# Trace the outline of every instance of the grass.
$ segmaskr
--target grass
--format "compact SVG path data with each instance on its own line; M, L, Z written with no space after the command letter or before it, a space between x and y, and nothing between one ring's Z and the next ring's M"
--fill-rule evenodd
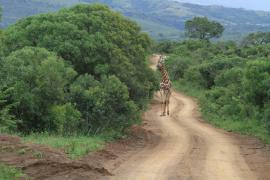
M198 100L200 107L201 112L204 119L213 125L219 128L221 128L228 131L241 133L241 134L254 136L261 140L265 143L270 144L270 136L267 130L259 121L260 120L236 120L237 118L234 119L225 115L214 112L209 111L205 105L205 100L204 96L206 91L188 83L180 81L175 81L173 82L175 89L176 89L190 96L194 97Z
M22 173L22 171L17 169L13 167L7 166L3 164L0 164L0 180L14 180L25 179L29 179L26 175Z
M66 154L68 154L70 158L79 158L79 157L87 155L89 153L103 148L106 140L108 140L106 138L101 136L95 137L83 136L67 137L52 135L46 134L48 133L44 133L42 134L33 134L23 137L25 141L30 142L37 144L47 145L51 147L64 150ZM37 152L36 156L41 158L43 155Z

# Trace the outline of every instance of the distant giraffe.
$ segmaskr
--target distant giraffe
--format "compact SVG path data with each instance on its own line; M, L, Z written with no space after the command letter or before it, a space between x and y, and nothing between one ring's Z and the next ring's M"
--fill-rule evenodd
M166 57L162 55L161 54L157 65L158 70L160 71L162 75L162 79L160 83L160 92L162 104L162 108L163 112L161 115L162 116L166 116L166 107L167 109L167 115L169 115L169 107L171 92L171 82L169 78L169 76L165 68L164 62Z

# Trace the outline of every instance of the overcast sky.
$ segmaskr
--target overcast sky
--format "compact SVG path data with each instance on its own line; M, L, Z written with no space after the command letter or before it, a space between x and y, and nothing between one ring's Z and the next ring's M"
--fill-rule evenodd
M193 3L197 4L208 5L222 5L227 7L242 8L253 10L259 10L270 11L270 0L176 0L176 1Z

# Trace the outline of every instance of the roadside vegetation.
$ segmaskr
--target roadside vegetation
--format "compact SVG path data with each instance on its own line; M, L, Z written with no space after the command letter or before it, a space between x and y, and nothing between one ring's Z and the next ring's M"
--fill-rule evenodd
M0 165L0 179L3 180L10 180L8 179L16 180L25 179L25 180L29 179L26 175L22 173L23 172L15 168L1 164Z
M148 67L147 58L151 49L152 41L147 34L142 32L139 26L118 13L110 10L107 6L96 4L92 5L78 5L68 9L63 9L58 12L33 16L21 20L2 31L0 40L0 133L18 134L28 141L41 144L46 144L56 148L62 149L73 158L85 155L89 152L102 148L105 142L124 136L124 130L133 124L141 122L141 112L145 110L157 86L158 82L154 72Z
M52 135L45 133L41 134L34 134L28 135L24 137L24 141L34 143L36 144L47 145L54 148L62 150L72 159L79 158L88 154L91 152L99 150L103 148L106 141L106 137L102 136L97 137L87 136L76 136L68 137L56 135ZM42 154L39 155L42 157Z
M190 95L198 98L202 113L205 119L217 126L230 131L240 132L244 134L253 135L259 138L265 142L270 143L270 46L270 33L263 33L259 32L248 35L241 43L237 44L233 41L219 42L212 42L205 40L195 38L180 42L163 42L157 45L157 51L169 54L168 60L166 64L175 88Z

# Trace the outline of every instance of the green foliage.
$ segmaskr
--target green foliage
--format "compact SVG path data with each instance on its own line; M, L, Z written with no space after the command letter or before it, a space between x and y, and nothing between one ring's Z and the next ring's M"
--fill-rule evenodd
M50 110L48 120L53 122L49 123L52 124L54 124L54 129L56 129L57 133L58 134L66 136L69 135L75 135L79 132L78 128L81 123L81 112L76 109L71 103L67 103L63 105L53 105Z
M128 86L131 99L137 103L141 108L144 104L143 101L147 95L153 94L152 84L153 80L153 73L145 64L145 58L152 42L147 35L140 32L140 28L133 22L124 18L120 14L111 11L108 7L96 4L91 6L83 5L79 5L69 9L65 9L53 14L45 14L27 18L10 27L5 33L4 42L4 50L6 55L13 51L26 46L31 46L42 47L54 52L64 59L70 62L79 74L89 73L100 79L102 75L115 75ZM131 81L130 77L133 77Z
M245 80L243 83L243 87L245 90L245 94L248 102L252 103L256 106L260 106L260 107L264 106L264 104L269 102L270 94L270 63L269 59L260 59L250 62L248 62L245 71Z
M176 41L162 41L154 45L153 50L154 48L154 52L165 53L170 53L174 52L174 48L176 47L177 43Z
M11 102L16 102L16 106L12 108L12 112L17 119L22 120L20 124L19 129L26 131L50 129L54 129L55 124L48 120L48 110L54 105L62 103L65 101L65 90L70 81L75 77L76 73L72 68L65 64L63 60L58 58L54 53L49 53L46 49L40 48L33 48L27 47L12 53L7 57L3 59L1 72L2 76L1 84L12 88L14 90L10 96Z
M176 55L171 55L173 56L170 56L167 65L167 69L169 69L170 77L173 80L177 80L184 77L184 72L191 64L190 60L184 57L180 57ZM170 60L171 59L173 60Z
M264 124L265 124L268 131L269 133L270 131L270 104L268 101L264 106L264 110L263 119L262 120Z
M0 179L6 180L11 179L15 180L24 179L28 179L21 171L16 169L12 167L7 166L2 164L0 164Z
M186 21L185 26L186 35L191 38L195 38L203 40L208 40L215 37L215 38L219 38L222 34L224 30L224 27L219 23L215 21L209 21L207 17L195 17L191 20Z
M190 40L176 44L166 63L172 76L176 74L180 75L174 78L177 88L184 91L193 96L198 97L203 115L212 123L225 129L254 135L269 143L270 141L269 100L270 69L269 58L267 49L268 45L255 44L251 44L247 46L237 45L231 42L220 42L214 43Z
M45 133L42 134L32 134L28 136L25 136L24 139L26 142L30 142L38 144L47 145L51 147L64 150L71 158L78 158L82 156L84 156L91 152L98 150L102 148L106 140L102 137L96 137L76 136L69 136L67 137L52 135ZM42 158L42 153L38 152L34 152L34 156Z
M94 80L92 76L88 75L84 75L77 78L73 85L71 85L70 92L72 100L76 103L77 108L82 112L82 116L84 121L81 125L82 132L89 133L98 133L102 132L107 129L117 129L121 131L124 128L138 121L139 117L138 110L136 106L133 102L129 100L128 90L126 86L115 76L103 77L100 82Z
M5 88L1 87L0 90L0 132L8 132L16 129L16 124L17 120L14 118L14 114L13 116L10 111L13 106L14 108L15 103L8 102L13 92L13 88Z
M1 39L1 48L0 75L0 120L1 130L16 129L23 133L40 132L47 132L64 136L87 135L111 132L122 133L125 128L140 121L140 112L146 107L154 92L158 83L155 73L149 68L146 59L152 43L147 34L141 32L139 26L116 12L111 11L107 6L96 4L94 5L80 5L54 13L34 16L22 20L8 28Z

